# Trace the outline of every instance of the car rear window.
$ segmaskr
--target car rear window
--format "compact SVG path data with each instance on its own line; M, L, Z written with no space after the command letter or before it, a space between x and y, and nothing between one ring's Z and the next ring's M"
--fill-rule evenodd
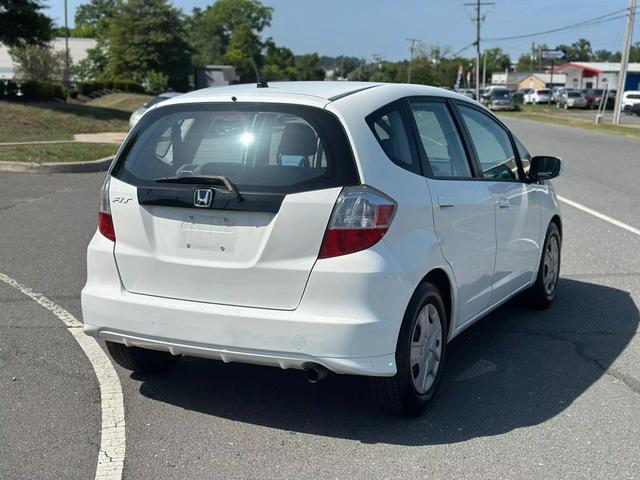
M578 92L568 92L567 95L570 98L580 98L582 95Z
M146 115L136 127L118 160L112 174L121 180L137 186L152 186L171 177L206 176L223 176L238 187L238 191L282 193L290 193L359 184L359 179L350 146L339 120L329 112L313 107L279 104L210 103L173 105L159 108Z
M549 90L543 89L542 90L538 90L537 93L537 94L542 95L547 95L551 92Z

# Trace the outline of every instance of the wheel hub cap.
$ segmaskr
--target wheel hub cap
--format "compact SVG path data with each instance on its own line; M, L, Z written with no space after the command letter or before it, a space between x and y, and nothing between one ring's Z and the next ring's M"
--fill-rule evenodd
M442 350L442 323L437 309L431 303L422 308L415 324L412 336L410 362L410 368L413 385L417 392L421 394L425 393L430 389L434 382L439 369L440 361Z

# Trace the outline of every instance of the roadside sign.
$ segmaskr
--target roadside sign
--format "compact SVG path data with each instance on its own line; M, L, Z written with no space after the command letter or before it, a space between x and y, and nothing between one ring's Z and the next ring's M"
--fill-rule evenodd
M566 59L567 55L567 54L565 50L549 50L546 49L542 50L541 55L542 59L553 60L562 60Z

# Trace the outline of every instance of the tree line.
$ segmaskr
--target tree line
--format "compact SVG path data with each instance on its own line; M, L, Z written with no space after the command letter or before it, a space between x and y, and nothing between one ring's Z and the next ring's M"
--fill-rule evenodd
M259 0L219 0L203 9L195 7L189 15L174 7L169 0L91 0L79 6L75 13L75 27L68 32L54 24L43 12L41 0L0 0L0 41L11 46L11 54L18 65L17 77L29 80L60 81L66 77L65 53L54 52L49 43L52 37L66 35L96 39L96 46L88 51L88 57L72 66L74 77L80 81L111 80L134 82L154 86L150 90L173 89L179 91L187 90L193 80L193 67L212 64L226 64L235 66L240 82L255 82L254 63L266 80L308 80L339 79L390 82L410 82L450 87L455 83L461 65L467 74L473 67L473 60L446 46L419 44L411 60L391 61L376 57L373 61L349 56L320 56L316 53L296 55L286 46L279 45L270 37L264 38L263 33L271 24L274 9L263 5ZM620 61L620 53L606 50L593 51L589 40L581 39L572 44L555 46L567 51L569 61ZM503 72L514 67L510 55L498 47L483 51L482 65L486 83L490 83L491 72ZM539 54L548 45L539 43L533 50L522 54L515 63L515 71L539 71L549 67ZM632 47L631 60L640 62L640 41Z

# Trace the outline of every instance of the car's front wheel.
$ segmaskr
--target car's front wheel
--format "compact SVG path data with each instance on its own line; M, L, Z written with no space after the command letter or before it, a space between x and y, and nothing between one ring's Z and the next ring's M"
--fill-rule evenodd
M417 288L405 313L398 340L396 351L397 374L393 377L372 378L371 384L374 395L384 409L396 415L413 416L422 413L432 400L439 386L446 354L448 327L449 323L441 294L436 287L427 281Z
M106 341L106 347L112 359L121 366L126 369L139 373L154 373L169 370L175 363L179 357L167 352L152 350L136 347L129 347L119 343Z
M538 270L538 274L535 283L526 292L527 296L532 307L542 309L548 307L554 299L557 292L561 259L561 236L559 228L555 222L551 222L548 227L543 248Z

